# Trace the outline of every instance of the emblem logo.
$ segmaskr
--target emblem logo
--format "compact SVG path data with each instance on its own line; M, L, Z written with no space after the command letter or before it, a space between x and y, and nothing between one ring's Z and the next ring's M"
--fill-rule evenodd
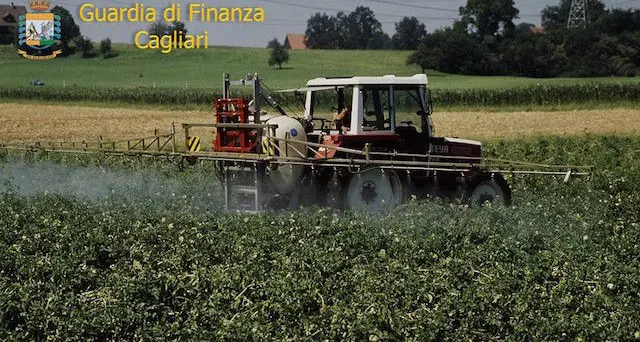
M61 37L61 20L60 16L55 15L48 10L51 6L51 2L47 0L28 0L27 5L29 9L28 13L19 17L18 53L28 59L39 60L46 60L54 58L62 52L60 39Z

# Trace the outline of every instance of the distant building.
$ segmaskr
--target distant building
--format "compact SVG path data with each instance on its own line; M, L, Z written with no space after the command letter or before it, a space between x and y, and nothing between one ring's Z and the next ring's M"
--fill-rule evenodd
M27 13L26 6L17 6L12 3L9 5L0 5L0 45L12 44L17 38L17 29L19 22L19 17Z
M533 33L538 34L545 34L545 29L543 27L535 26L531 26L530 29Z
M305 41L306 36L303 34L287 34L284 44L284 47L288 49L295 50L306 50L307 48Z

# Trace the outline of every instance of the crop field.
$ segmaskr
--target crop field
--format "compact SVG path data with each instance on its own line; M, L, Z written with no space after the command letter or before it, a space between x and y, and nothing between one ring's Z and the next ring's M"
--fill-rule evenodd
M17 104L0 104L0 134L5 142L32 141L96 141L99 135L108 140L117 140L134 138L152 134L158 128L162 134L169 133L172 122L181 123L211 123L214 118L213 112L188 111L147 110L74 106ZM640 109L620 109L602 110L499 112L437 112L433 117L438 135L465 137L484 140L496 138L551 135L604 134L632 134L640 131ZM205 140L211 140L212 134L209 129L194 131ZM415 116L405 115L400 119L418 121Z
M96 142L100 134L106 139L117 140L134 138L152 135L155 129L159 129L161 134L170 133L172 123L180 123L184 122L195 123L205 123L210 122L216 118L211 112L139 110L118 108L104 108L73 106L10 104L0 104L0 123L3 136L2 142L29 141L80 141L84 139Z
M561 179L534 177L510 179L515 199L512 207L474 207L438 201L412 201L390 212L372 215L315 208L251 215L221 213L219 189L205 163L180 173L165 161L124 160L0 153L0 340L405 340L631 340L640 338L640 226L640 139L636 136L578 136L494 140L487 142L487 156L540 162L595 165L594 176L563 183Z
M360 75L381 76L387 74L405 76L423 72L418 67L405 65L408 51L357 51L323 50L291 51L289 63L281 70L267 66L269 50L264 48L214 47L199 51L176 51L168 55L163 55L159 52L142 51L128 45L116 44L115 49L121 55L113 59L82 59L77 56L33 63L19 56L13 48L6 46L0 47L0 68L2 75L0 86L28 86L34 77L46 83L47 87L84 87L133 88L137 87L196 88L220 90L222 73L229 73L237 79L248 73L257 72L272 88L285 89L303 86L308 79L327 76L349 76ZM506 77L461 76L428 71L432 89L505 89L539 85L570 85L590 83L614 84L640 84L640 78L605 78L571 78L539 79Z
M14 51L0 46L0 211L0 341L83 340L307 340L356 341L565 340L592 341L640 339L640 78L562 79L543 80L503 77L473 77L430 73L436 110L433 117L437 135L482 140L485 157L529 161L534 163L594 166L591 177L574 177L566 184L561 177L506 175L513 192L513 206L470 206L458 201L412 200L389 212L370 214L316 207L251 214L224 213L224 194L209 162L200 162L183 170L174 160L8 151L1 144L35 141L121 140L168 132L173 123L211 123L215 118L209 106L219 89L221 73L230 72L236 77L255 70L274 88L293 88L316 76L397 74L410 75L421 71L405 65L406 51L294 51L284 71L266 68L267 49L216 47L197 52L176 52L164 57L119 44L120 57L108 60L59 59L33 64L14 56ZM196 130L206 150L211 130ZM48 85L36 88L27 85L35 77ZM397 119L419 121L408 114Z

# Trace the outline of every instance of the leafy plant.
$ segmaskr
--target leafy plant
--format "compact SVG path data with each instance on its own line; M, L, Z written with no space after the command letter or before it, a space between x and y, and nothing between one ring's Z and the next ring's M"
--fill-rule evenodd
M149 174L171 189L172 178L197 199L174 198L175 205L154 207L155 197L148 198L146 191L119 190L105 199L91 200L59 193L44 195L20 195L17 189L5 190L0 201L0 340L143 340L158 339L215 340L631 340L640 336L640 263L637 256L640 215L640 138L587 136L578 138L555 137L523 141L495 141L487 144L487 156L549 163L594 164L594 176L564 184L561 179L534 177L510 178L514 193L514 206L473 208L435 201L407 203L391 213L369 216L314 207L291 212L248 215L188 210L206 199L198 193L212 191L211 171L203 164L185 173L176 173L170 164L119 160L99 161L77 157L32 156L28 159L8 155L0 168L4 171L19 161L35 167L52 163L83 172L99 165L105 178L113 173L134 179L139 174Z

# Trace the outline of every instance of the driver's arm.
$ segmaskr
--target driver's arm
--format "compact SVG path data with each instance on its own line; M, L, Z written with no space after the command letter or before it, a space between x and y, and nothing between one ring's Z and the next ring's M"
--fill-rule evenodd
M338 113L334 113L333 115L333 119L336 121L340 121L344 120L348 113L348 109L346 108L344 108L342 112Z

